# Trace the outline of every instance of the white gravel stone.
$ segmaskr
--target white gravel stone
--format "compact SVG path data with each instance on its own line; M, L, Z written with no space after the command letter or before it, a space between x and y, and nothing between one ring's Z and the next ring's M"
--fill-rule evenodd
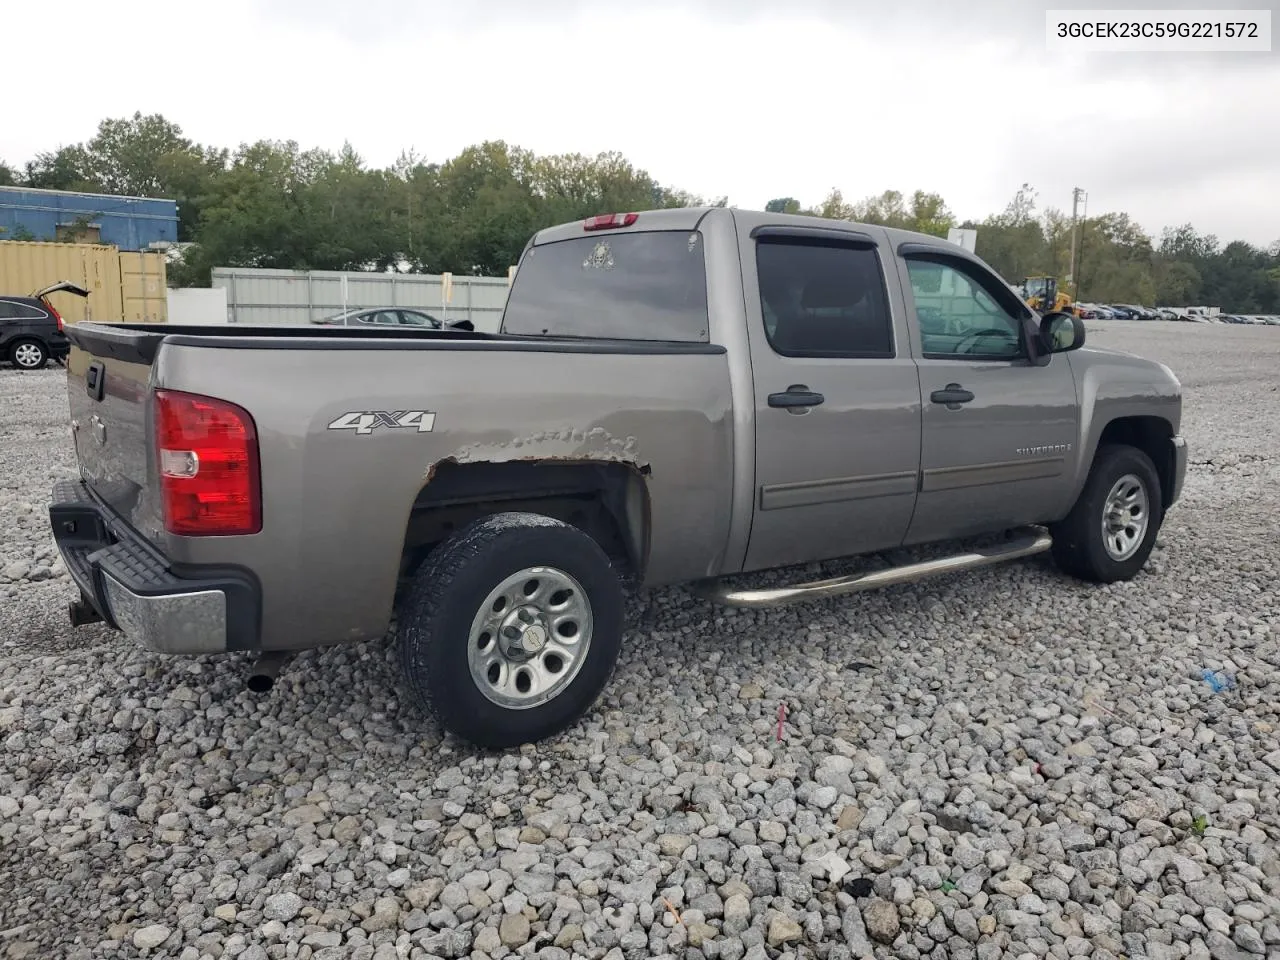
M141 949L148 950L157 948L167 941L171 933L170 928L162 924L152 924L134 931L132 938L133 945Z
M303 906L303 900L297 894L289 892L275 895L268 898L263 908L263 915L269 919L287 922L299 914Z
M784 824L774 821L766 821L760 824L759 832L760 839L768 842L781 843L785 842L787 834L787 830Z

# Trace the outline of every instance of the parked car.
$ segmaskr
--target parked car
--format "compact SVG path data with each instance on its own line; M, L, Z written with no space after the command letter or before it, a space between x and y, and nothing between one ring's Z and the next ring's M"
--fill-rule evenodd
M1140 319L1140 312L1135 308L1119 305L1107 305L1107 307L1113 314L1115 319L1132 320L1136 320Z
M89 291L77 285L63 281L41 289L28 296L0 295L0 359L5 359L21 370L42 369L51 358L61 362L67 355L70 345L64 333L64 324L61 316L48 299L49 294L62 291L83 297L89 296Z
M98 620L168 655L258 651L250 686L265 688L291 650L381 638L396 614L400 664L409 697L457 735L486 747L538 741L568 727L595 702L612 673L624 632L624 585L685 584L716 604L753 608L831 597L1052 551L1059 568L1087 582L1122 582L1138 575L1183 484L1182 386L1164 364L1085 345L1085 324L1065 312L1039 317L980 258L940 238L878 226L723 208L687 208L601 216L538 231L521 256L498 333L383 335L369 327L244 328L76 324L67 375L79 478L54 486L49 524L81 597L71 607L72 622ZM811 562L933 544L936 559L812 582L794 571ZM726 579L741 573L793 567L788 582L752 587ZM954 554L937 545L985 536L995 541Z
M1140 305L1121 305L1126 307L1137 315L1137 319L1147 321L1157 320L1161 318L1154 309Z
M330 326L403 326L418 327L436 330L458 329L463 330L473 330L474 326L469 320L463 319L448 321L442 320L422 310L402 307L376 307L353 310L313 321L315 324Z

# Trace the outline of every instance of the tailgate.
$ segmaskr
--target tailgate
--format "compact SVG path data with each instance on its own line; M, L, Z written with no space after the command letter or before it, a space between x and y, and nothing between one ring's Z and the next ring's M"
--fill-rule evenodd
M66 329L73 346L67 360L69 406L73 439L81 476L92 492L139 533L154 543L160 543L162 530L150 444L151 418L149 409L151 365L163 335L77 324Z

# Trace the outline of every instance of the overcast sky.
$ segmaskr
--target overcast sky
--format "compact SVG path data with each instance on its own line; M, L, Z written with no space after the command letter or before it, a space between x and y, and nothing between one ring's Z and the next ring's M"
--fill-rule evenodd
M4 33L25 40L5 45L5 73L11 82L0 125L0 160L20 165L39 151L88 139L102 118L160 111L198 142L229 146L266 137L337 149L347 138L370 164L387 165L406 147L437 161L483 139L503 139L541 153L617 150L664 183L753 209L780 195L816 205L835 186L851 201L886 189L938 191L961 219L1001 210L1025 180L1038 191L1040 203L1069 210L1073 185L1087 189L1089 214L1126 210L1151 232L1186 221L1221 237L1268 245L1280 237L1280 49L1267 54L1047 54L1044 8L1273 7L1277 1L1140 4L974 0L591 0L225 0L166 4L62 0L57 5L5 3Z

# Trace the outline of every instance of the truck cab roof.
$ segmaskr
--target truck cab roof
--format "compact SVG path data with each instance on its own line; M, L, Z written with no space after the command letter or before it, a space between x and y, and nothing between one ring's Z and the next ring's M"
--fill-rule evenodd
M932 246L949 253L955 253L957 249L972 257L968 252L948 240L928 234L855 221L834 220L800 214L772 213L748 209L702 206L651 210L633 214L620 212L552 226L537 232L529 243L534 246L580 237L586 232L600 234L617 233L638 230L694 230L709 216L732 215L742 227L753 230L766 226L808 229L825 233L860 233L886 236L892 246L908 243ZM625 217L634 217L629 224Z

